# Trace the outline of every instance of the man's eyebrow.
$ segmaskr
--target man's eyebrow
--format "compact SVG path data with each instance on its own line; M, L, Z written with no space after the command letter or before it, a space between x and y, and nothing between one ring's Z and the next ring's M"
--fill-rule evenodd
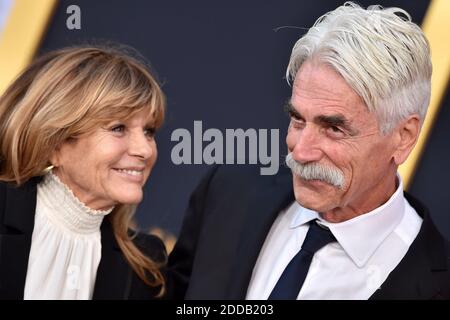
M315 123L329 127L336 126L334 127L339 127L345 130L350 136L354 136L359 134L359 130L355 129L351 124L350 121L340 114L336 114L332 115L323 115L317 116L314 120ZM303 119L302 115L295 108L289 100L285 104L284 109L287 114L294 117L298 119Z
M359 132L358 131L352 127L349 121L344 116L339 114L334 114L336 115L321 115L315 118L315 122L318 123L323 124L327 126L331 126L340 127L347 131L351 136L355 135Z
M290 101L287 101L285 104L284 108L286 113L291 116L295 116L296 118L300 119L302 118L301 114L297 111L291 103Z

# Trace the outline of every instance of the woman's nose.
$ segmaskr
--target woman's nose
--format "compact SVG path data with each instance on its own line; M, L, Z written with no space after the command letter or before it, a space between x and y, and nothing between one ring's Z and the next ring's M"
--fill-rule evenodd
M152 144L148 136L146 136L144 132L140 132L140 133L137 132L132 135L132 137L129 142L129 151L130 155L136 156L141 158L145 160L147 160L152 157L153 152L151 144Z

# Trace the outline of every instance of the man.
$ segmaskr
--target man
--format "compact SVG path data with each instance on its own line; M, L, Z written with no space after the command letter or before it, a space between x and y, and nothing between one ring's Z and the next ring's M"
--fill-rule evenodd
M188 287L179 286L179 294L191 299L435 299L450 297L450 287L446 248L447 243L434 226L425 207L403 192L402 181L396 170L407 158L416 143L426 112L430 96L431 61L428 43L423 33L404 10L393 8L370 7L366 10L352 3L346 4L320 18L310 30L294 46L287 71L288 79L292 81L292 95L286 107L291 119L286 141L288 150L286 164L292 170L281 169L276 177L259 176L256 170L223 166L214 169L202 182L192 197L178 242L170 258L170 267Z

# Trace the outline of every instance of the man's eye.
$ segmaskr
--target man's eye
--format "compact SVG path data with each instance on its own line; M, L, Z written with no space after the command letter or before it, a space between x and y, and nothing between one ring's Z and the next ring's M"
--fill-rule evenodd
M342 132L339 128L335 126L331 126L330 129L334 132Z
M291 116L291 125L292 127L297 129L301 129L305 127L305 123L304 120L300 119L295 119L295 118Z
M335 138L340 138L345 136L345 132L340 129L339 127L335 126L331 126L327 128L327 131L329 135Z
M120 124L118 125L114 125L111 129L111 131L120 133L125 131L125 125Z

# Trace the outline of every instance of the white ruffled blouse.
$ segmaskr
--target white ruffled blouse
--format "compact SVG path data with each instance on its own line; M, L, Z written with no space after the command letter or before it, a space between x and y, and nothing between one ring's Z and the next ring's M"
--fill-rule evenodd
M101 257L101 241L100 226L105 215L109 214L113 208L104 211L92 210L78 200L70 189L60 181L58 177L49 171L37 188L37 198L34 228L33 232L24 292L24 299L67 299L80 300L92 298L97 270Z

